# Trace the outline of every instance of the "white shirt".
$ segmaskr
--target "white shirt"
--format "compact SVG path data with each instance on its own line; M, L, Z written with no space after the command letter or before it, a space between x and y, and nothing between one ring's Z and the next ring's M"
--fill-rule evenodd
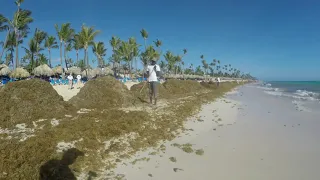
M66 78L68 78L68 80L73 80L73 76L70 75Z
M149 65L147 66L147 70L149 73L149 79L148 77L149 82L158 81L157 77L156 72L157 71L160 71L160 69L159 65ZM156 71L154 69L154 66L156 66Z
M218 76L217 81L220 82L220 78Z
M77 79L80 80L81 80L81 75L77 75Z

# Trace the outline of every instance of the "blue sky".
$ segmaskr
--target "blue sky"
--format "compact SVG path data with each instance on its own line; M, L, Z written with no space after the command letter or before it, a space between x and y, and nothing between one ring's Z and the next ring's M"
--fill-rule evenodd
M111 49L108 42L113 34L124 40L132 36L136 37L139 43L143 45L143 40L140 35L140 29L145 28L149 33L148 44L157 39L163 40L163 51L169 50L182 54L182 49L187 47L188 53L183 60L188 66L191 62L196 65L200 64L200 55L204 55L206 60L210 62L214 59L221 60L222 64L231 64L235 67L262 79L271 80L320 80L320 75L319 71L320 63L320 1L316 0L241 0L225 0L221 1L205 0L186 0L182 1L172 0L153 1L149 0L124 0L120 1L112 0L57 0L53 1L45 0L25 0L22 8L32 10L34 21L31 26L32 33L36 27L47 32L51 35L56 35L54 24L69 22L79 32L82 22L102 31L96 40L106 42L108 49L107 57L111 56ZM7 16L11 17L15 9L14 0L5 0L0 7L0 12ZM55 50L52 55L54 62L58 64L59 56L59 50ZM5 33L0 33L0 40L5 39ZM91 52L90 59L95 58ZM70 56L75 57L74 51ZM81 51L80 57L84 56Z

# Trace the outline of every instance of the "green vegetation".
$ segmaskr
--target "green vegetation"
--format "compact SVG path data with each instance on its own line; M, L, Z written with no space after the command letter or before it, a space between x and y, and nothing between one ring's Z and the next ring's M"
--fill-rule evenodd
M169 158L171 162L177 162L176 158L175 157L171 157Z
M204 154L204 150L203 149L199 149L194 152L198 155L203 155Z
M187 153L191 153L195 151L192 149L192 144L188 143L187 144L183 144L181 147L182 150Z
M138 162L141 161L148 161L151 159L149 158L144 157L144 158L137 159L130 163L134 165Z

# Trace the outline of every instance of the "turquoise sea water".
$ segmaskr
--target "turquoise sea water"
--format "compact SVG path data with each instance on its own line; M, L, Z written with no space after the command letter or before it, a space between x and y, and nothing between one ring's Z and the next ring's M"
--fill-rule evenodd
M265 82L265 86L269 88L273 91L286 93L287 95L291 95L290 94L294 97L300 98L299 97L312 100L320 100L320 81L268 81L270 82Z

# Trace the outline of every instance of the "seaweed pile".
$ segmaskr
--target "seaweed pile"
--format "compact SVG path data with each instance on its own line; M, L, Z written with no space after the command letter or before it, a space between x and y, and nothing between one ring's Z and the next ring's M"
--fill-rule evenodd
M197 82L198 81L188 80L182 80L168 79L163 85L167 90L170 93L174 95L181 95L189 93L198 93L206 89Z
M138 102L137 100L124 84L112 77L107 76L105 77L100 77L96 79L88 81L78 94L70 99L69 102L73 104L78 108L97 109L105 109L117 107L121 107L133 105Z
M14 126L20 123L33 124L31 122L39 119L54 118L58 118L63 117L67 114L74 111L73 106L68 103L63 101L63 99L53 88L48 82L42 80L36 79L30 79L32 80L27 80L15 82L11 82L6 85L0 89L0 127L5 128Z
M156 146L163 140L170 140L177 136L177 130L182 129L185 121L200 109L203 103L211 101L238 85L234 83L221 83L220 88L207 88L195 81L188 81L170 80L163 85L159 86L159 96L173 101L161 110L149 112L142 110L129 111L120 109L121 107L135 104L143 84L141 83L132 87L130 92L122 83L111 77L102 77L88 82L77 95L69 101L75 104L77 108L87 108L92 110L77 115L75 107L72 116L60 117L58 126L52 126L47 120L41 123L46 123L43 129L35 129L34 136L20 142L16 139L10 139L0 138L0 173L0 179L39 179L41 166L48 163L62 158L63 154L57 151L58 144L62 142L70 143L74 147L86 155L79 157L70 167L77 177L81 172L89 172L101 173L101 167L105 170L114 168L114 162L109 161L116 157L118 162L147 147ZM63 100L48 83L40 80L27 80L6 85L1 91L0 98L10 96L3 103L7 102L24 103L24 107L34 107L39 113L44 112L40 117L66 115L61 111L73 107ZM134 138L127 140L116 140L129 134L135 134ZM140 94L148 95L148 90L146 86ZM1 114L11 106L1 107ZM13 123L25 123L25 118ZM34 119L33 114L29 114L30 119ZM12 117L19 115L21 109L17 115L13 113ZM50 112L56 114L47 114L50 107Z
M201 85L207 88L212 89L216 89L217 87L217 83L216 83L212 81L206 82L202 81L201 83L200 81L200 85Z

